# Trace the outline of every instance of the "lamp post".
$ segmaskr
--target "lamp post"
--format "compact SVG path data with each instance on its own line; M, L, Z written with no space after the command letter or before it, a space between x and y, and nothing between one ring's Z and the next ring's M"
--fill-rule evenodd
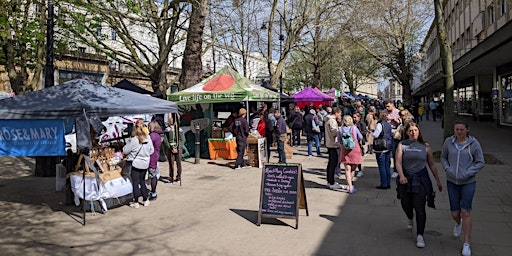
M46 55L45 74L44 87L49 87L54 86L54 67L53 63L54 59L54 48L53 50L54 42L54 0L47 0L47 12L48 10L47 19L47 24L46 31L47 29L46 40Z
M281 58L283 49L283 42L285 38L282 31L282 18L279 18L279 58ZM279 95L278 108L280 108L281 99L280 101L280 99L283 92L283 73L281 70L279 78ZM261 26L261 30L265 30L267 29L265 21Z

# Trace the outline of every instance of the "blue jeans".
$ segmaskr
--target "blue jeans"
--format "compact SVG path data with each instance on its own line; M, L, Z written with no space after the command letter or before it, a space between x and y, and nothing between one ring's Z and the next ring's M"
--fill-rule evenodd
M278 139L277 142L278 146L277 146L279 157L279 163L286 163L286 156L284 146L284 141L280 139Z
M469 211L473 210L472 209L472 202L476 188L476 182L461 185L457 185L447 180L447 186L450 205L450 209L452 212L459 211L462 209Z
M376 158L378 166L380 177L380 186L385 187L387 187L391 185L390 158L390 153L388 150L387 152L381 153L376 153Z
M307 134L308 150L308 155L312 155L312 146L313 140L315 140L316 148L317 155L321 155L320 148L320 144L318 134Z

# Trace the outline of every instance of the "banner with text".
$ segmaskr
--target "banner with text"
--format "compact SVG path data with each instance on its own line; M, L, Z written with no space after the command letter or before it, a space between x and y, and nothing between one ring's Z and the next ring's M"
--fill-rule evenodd
M0 156L66 156L64 132L64 120L0 120Z

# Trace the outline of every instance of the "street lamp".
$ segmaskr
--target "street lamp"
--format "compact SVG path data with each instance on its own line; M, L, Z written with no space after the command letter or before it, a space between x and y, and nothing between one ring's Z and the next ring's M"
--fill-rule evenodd
M54 86L54 63L53 65L54 57L54 4L54 0L48 0L47 3L48 7L47 8L47 20L46 51L46 56L44 88Z

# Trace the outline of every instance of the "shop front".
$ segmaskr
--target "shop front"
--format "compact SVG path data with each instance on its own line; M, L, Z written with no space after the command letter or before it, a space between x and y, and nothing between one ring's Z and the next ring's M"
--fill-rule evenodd
M499 80L497 84L499 87L497 91L494 95L498 113L499 117L499 121L500 125L512 126L512 70L509 70L509 72L498 76Z

